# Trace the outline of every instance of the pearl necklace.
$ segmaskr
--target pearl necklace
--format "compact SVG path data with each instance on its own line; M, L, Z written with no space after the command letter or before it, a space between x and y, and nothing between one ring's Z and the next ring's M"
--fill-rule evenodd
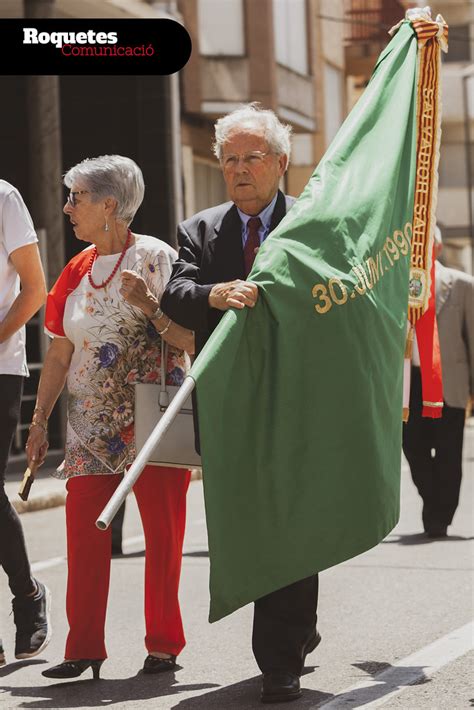
M108 278L104 280L101 284L95 284L92 278L92 269L96 259L98 255L97 250L97 246L93 248L88 268L88 279L91 286L95 289L101 289L106 287L114 277L118 270L125 255L125 253L129 246L131 242L132 233L130 229L128 229L126 241L115 266Z

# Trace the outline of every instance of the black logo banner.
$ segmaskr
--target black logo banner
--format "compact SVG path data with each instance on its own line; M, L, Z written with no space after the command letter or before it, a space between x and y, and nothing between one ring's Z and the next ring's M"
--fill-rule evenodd
M175 73L184 67L190 57L192 46L190 37L186 29L179 22L169 19L36 19L2 19L2 40L0 47L1 74L8 75L167 75Z

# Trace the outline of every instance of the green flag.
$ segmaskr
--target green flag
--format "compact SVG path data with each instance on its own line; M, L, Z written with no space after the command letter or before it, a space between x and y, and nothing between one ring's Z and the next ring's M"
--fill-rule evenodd
M228 311L190 371L196 381L211 569L211 622L268 593L364 552L382 540L398 522L401 454L402 377L407 317L408 285L416 161L417 39L411 24L405 23L382 53L366 91L348 117L297 202L260 248L249 279L259 285L259 299L254 310Z

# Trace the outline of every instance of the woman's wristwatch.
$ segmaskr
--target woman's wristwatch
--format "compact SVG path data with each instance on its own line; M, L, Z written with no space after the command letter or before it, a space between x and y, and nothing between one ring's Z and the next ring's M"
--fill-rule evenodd
M155 320L160 319L165 316L164 315L163 311L161 309L159 304L158 307L156 309L149 317L150 320Z
M161 309L159 305L154 312L153 312L149 318L151 320L157 320L162 318L166 316L165 315ZM157 329L158 334L161 335L165 334L169 329L171 323L171 319L169 318L168 317L168 322L164 329L160 330Z

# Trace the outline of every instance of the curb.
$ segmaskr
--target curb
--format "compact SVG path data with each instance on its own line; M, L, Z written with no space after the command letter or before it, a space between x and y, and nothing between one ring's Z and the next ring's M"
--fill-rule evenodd
M26 501L18 500L10 500L11 504L19 515L26 513L53 508L65 505L66 497L66 493L52 492L41 495L33 496Z

